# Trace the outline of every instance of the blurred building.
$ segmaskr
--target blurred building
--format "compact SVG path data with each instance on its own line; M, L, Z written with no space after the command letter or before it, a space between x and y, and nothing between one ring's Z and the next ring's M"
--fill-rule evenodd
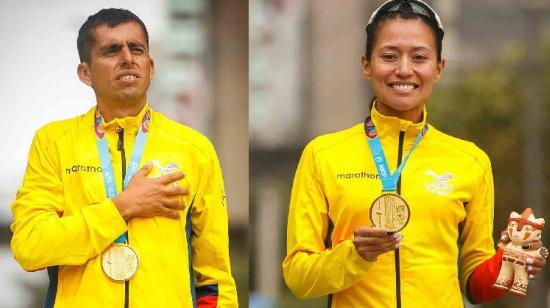
M382 1L350 1L250 0L250 145L251 233L255 235L252 246L251 271L252 307L326 307L326 298L310 301L298 301L289 292L282 279L281 263L285 255L287 213L293 176L302 150L308 141L318 135L347 128L362 121L367 113L371 95L369 84L361 75L361 57L364 53L366 24L372 12ZM543 29L550 29L550 16L545 8L547 1L490 0L481 2L472 0L428 0L440 14L445 28L443 52L447 64L442 83L450 82L460 75L492 62L513 42L525 44L528 33L542 36ZM529 307L544 307L549 285L546 281L539 292L534 290ZM511 299L500 301L510 307L521 307L526 304ZM540 14L538 28L532 28L532 14ZM432 113L430 122L444 121ZM501 211L496 218L501 219L510 212ZM459 113L461 106L447 106ZM524 6L530 3L535 7L526 11ZM499 178L495 180L498 189ZM495 228L502 225L495 222ZM543 278L538 278L540 286Z

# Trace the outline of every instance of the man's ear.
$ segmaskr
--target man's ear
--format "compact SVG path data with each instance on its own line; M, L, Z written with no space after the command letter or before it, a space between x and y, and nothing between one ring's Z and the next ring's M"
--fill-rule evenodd
M85 62L82 62L78 65L77 69L77 73L80 80L87 85L91 87L92 85L92 80L89 63Z
M365 55L364 54L361 58L362 68L362 72L363 76L369 80L371 80L372 74L370 63Z
M155 73L155 63L153 59L151 57L150 60L150 80L153 80Z

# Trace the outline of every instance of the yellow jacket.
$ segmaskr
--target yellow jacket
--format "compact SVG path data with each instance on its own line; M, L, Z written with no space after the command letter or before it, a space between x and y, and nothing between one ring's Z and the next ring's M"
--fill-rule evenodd
M207 297L219 307L237 307L237 298L235 286L231 273L228 250L227 215L222 175L214 148L206 137L153 111L141 166L150 161L156 161L152 176L162 174L162 167L174 162L187 176L179 184L189 187L190 194L184 198L186 206L178 220L161 217L130 219L127 225L112 202L106 196L94 130L94 108L84 115L75 118L48 124L37 132L32 144L23 184L12 206L14 221L11 227L13 234L11 245L15 258L25 270L32 271L47 268L50 281L45 307L123 307L127 295L130 308L147 307L193 307L198 299ZM102 271L101 254L116 238L127 231L130 246L137 252L139 259L138 269L125 292L125 283L111 281ZM122 182L121 151L116 147L120 137L115 130L122 127L127 163L130 159L135 136L147 106L137 116L113 120L105 125L110 154L120 193Z
M381 194L382 188L368 145L363 126L360 124L346 130L318 137L307 145L302 155L294 180L289 210L287 236L287 255L283 263L284 278L289 288L298 298L311 298L328 295L332 307L463 307L460 288L464 289L468 278L476 267L494 254L492 235L494 198L492 174L488 156L473 144L447 135L430 126L426 134L413 152L404 169L401 178L401 194L409 203L411 214L409 223L401 232L403 245L397 254L393 251L379 256L377 262L368 262L360 257L352 243L353 230L361 226L372 226L369 216L369 209L374 199ZM396 171L399 150L404 158L425 122L416 124L396 118L382 116L374 107L371 113L391 171Z

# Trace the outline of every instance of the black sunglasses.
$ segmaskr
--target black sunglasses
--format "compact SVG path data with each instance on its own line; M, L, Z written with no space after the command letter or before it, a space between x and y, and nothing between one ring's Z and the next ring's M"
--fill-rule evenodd
M386 14L392 12L397 11L403 6L410 10L414 13L425 16L431 20L435 21L439 29L444 30L440 18L437 14L428 4L423 1L419 0L389 0L384 3L375 10L372 15L367 25L368 26L378 17Z

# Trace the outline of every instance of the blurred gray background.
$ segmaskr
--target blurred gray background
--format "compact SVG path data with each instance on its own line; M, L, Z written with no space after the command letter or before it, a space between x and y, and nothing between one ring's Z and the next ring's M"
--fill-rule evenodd
M250 223L253 240L251 248L251 307L326 307L326 298L308 301L297 301L286 287L282 279L281 265L285 252L287 210L293 176L302 150L307 142L317 135L347 128L362 121L366 115L372 94L368 83L361 75L360 57L364 53L366 24L371 13L383 1L279 0L250 0L250 193L251 199ZM428 2L440 13L445 29L443 55L447 62L447 67L428 104L428 121L446 133L474 142L490 155L493 166L496 194L494 239L504 228L511 211L532 207L537 215L550 219L549 181L550 167L547 160L550 154L550 0L432 0ZM509 296L485 307L550 307L550 270L546 269L529 287L529 296L525 301ZM542 240L547 241L550 234L547 227Z
M224 175L229 208L232 269L237 282L241 306L246 307L248 302L248 94L248 2L244 0L219 1L213 0L163 0L73 1L65 0L49 1L29 0L25 1L3 0L0 4L0 53L0 113L2 117L0 124L0 272L0 307L42 307L46 292L48 274L44 271L29 273L22 270L13 258L9 246L11 234L9 228L12 218L9 206L21 184L30 146L35 130L51 121L72 117L85 112L95 105L93 91L77 79L76 69L79 62L76 44L78 30L87 17L103 8L112 7L129 9L141 18L148 27L151 53L156 62L156 75L149 92L150 105L173 119L188 125L207 135L216 147Z

